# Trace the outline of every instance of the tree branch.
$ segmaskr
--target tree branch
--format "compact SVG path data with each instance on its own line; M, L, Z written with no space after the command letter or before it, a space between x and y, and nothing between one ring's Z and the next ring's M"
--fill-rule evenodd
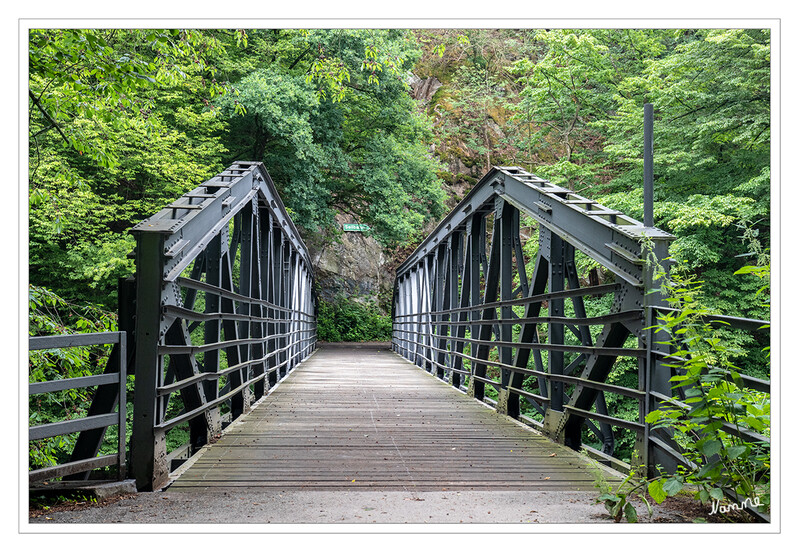
M300 54L290 66L288 70L292 70L307 53L312 50L312 49L314 45L312 43L307 49Z
M56 128L61 135L64 140L69 144L69 141L63 131L55 120L44 108L36 97L30 89L29 91L29 96L34 104L48 121L50 122L52 126Z

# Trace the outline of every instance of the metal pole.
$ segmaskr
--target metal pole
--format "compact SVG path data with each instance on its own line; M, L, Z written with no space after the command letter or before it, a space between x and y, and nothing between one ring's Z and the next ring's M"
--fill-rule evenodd
M654 117L652 104L648 103L644 105L644 201L644 226L649 227L654 226L653 215L653 125Z
M137 236L136 257L136 277L135 372L136 384L134 395L133 423L131 442L131 466L138 490L152 491L157 489L168 480L169 468L166 461L166 445L164 432L154 427L162 421L157 387L162 383L162 359L157 352L163 336L160 332L162 284L164 265L164 235L156 232L139 232Z

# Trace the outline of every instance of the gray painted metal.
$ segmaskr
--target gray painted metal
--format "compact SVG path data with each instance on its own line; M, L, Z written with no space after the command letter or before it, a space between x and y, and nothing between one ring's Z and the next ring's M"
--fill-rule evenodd
M643 172L644 177L643 188L644 212L644 225L648 227L654 226L653 212L654 208L654 169L653 160L654 138L653 128L654 122L654 109L652 104L648 103L644 105L644 121L643 136L644 144L643 159L644 163Z
M468 382L469 394L495 407L497 411L539 427L552 438L575 449L584 449L603 460L623 467L614 456L616 436L627 430L635 434L637 454L651 470L656 464L673 471L682 460L668 435L645 424L645 416L672 395L670 357L663 337L652 329L656 310L669 308L654 283L655 265L645 262L650 246L655 259L667 259L671 235L540 178L517 167L493 167L397 270L395 285L393 351L458 387ZM528 215L538 226L538 249L533 273L528 281L519 227L519 214ZM581 251L615 275L615 283L582 286L574 252ZM622 388L606 381L618 356L638 358L639 378L637 388ZM606 392L625 398L638 405L638 421L628 421L607 410ZM608 313L587 317L582 297L608 295L613 299ZM764 322L715 316L718 322L753 330ZM586 428L598 439L598 449L587 448L582 439ZM768 388L768 382L746 377L747 384L760 389ZM457 253L458 263L436 261ZM634 336L638 346L626 345L628 336ZM452 246L463 236L463 249ZM533 409L522 414L522 401ZM443 295L449 298L448 305L436 300ZM431 290L428 281L439 283ZM523 306L523 315L513 311Z
M47 336L29 337L29 351L114 344L104 374L33 383L29 384L29 395L49 393L72 389L82 389L96 387L95 397L87 415L82 418L50 423L29 427L29 440L36 440L74 433L79 433L70 462L29 472L29 482L43 481L57 477L87 478L93 469L116 464L117 475L120 480L124 479L126 472L126 434L125 430L127 413L125 395L127 376L127 336L125 331ZM96 457L106 428L114 425L119 428L116 454ZM86 447L86 436L91 433L96 442L95 447ZM98 395L108 394L110 388L113 400L96 401Z
M223 415L228 413L233 420L248 412L251 406L315 348L316 334L312 268L307 250L262 163L238 162L132 229L137 240L136 355L136 379L133 434L131 448L133 474L141 491L158 488L167 480L171 467L165 444L167 431L188 425L190 435L189 452L194 453L221 431Z
M119 460L118 455L106 455L83 460L73 461L58 465L31 471L29 473L29 483L34 483L62 477L66 480L70 476L83 473L89 473L93 470L110 466L118 465Z

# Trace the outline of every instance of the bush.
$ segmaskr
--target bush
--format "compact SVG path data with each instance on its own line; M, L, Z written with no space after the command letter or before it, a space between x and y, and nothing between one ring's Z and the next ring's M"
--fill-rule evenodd
M319 340L332 342L347 341L361 342L366 341L390 341L392 325L390 316L381 312L375 299L364 303L354 298L337 297L332 302L320 302L317 321L317 332Z

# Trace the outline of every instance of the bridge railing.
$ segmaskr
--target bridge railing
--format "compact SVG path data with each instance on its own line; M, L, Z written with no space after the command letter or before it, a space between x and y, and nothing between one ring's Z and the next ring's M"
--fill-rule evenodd
M672 372L664 360L671 352L653 326L649 313L669 306L654 285L656 267L644 261L650 248L656 259L667 259L672 236L515 167L494 167L397 270L393 307L393 348L397 353L499 411L529 424L573 449L581 449L624 471L634 457L652 469L657 465L673 471L681 461L667 436L652 430L644 418L667 397L672 397ZM521 228L524 220L533 222L533 227ZM581 274L578 267L594 267ZM750 328L756 321L744 321Z
M95 397L106 397L107 401L95 400L84 417L68 419L29 427L29 442L78 433L69 461L29 471L29 482L34 483L57 478L70 479L86 479L93 470L115 465L117 479L123 479L126 474L126 392L127 360L126 332L102 332L79 334L29 337L29 352L109 345L114 346L103 373L85 376L33 382L29 384L29 396L92 388L96 388ZM118 426L117 453L98 455L106 429L111 426ZM64 414L72 408L65 403Z
M316 321L312 267L308 252L261 163L238 162L132 229L136 237L135 346L135 388L131 464L139 489L159 488L183 456L191 455L216 437L226 423L243 414L274 385L315 349Z
M699 318L702 323L720 327L753 337L761 336L770 339L770 322L762 320L720 315L705 315ZM666 454L679 464L690 465L691 461L684 456L679 447L674 444L668 431L662 428L653 428L648 423L645 428L645 438L651 446ZM685 365L690 359L676 355L674 351L657 350L651 352L650 363L656 366L659 373L666 374L670 377L686 375ZM670 394L650 390L647 396L649 402L648 411L663 407L678 407L687 412L693 408L685 402L687 395L687 387L676 385ZM737 371L733 376L728 369L715 366L711 368L719 375L739 388L752 390L767 395L771 394L771 381L762 379ZM720 430L743 441L770 446L770 437L733 423L726 419L717 419L721 426ZM666 314L679 312L674 308L659 306L650 308L650 319L654 323Z

